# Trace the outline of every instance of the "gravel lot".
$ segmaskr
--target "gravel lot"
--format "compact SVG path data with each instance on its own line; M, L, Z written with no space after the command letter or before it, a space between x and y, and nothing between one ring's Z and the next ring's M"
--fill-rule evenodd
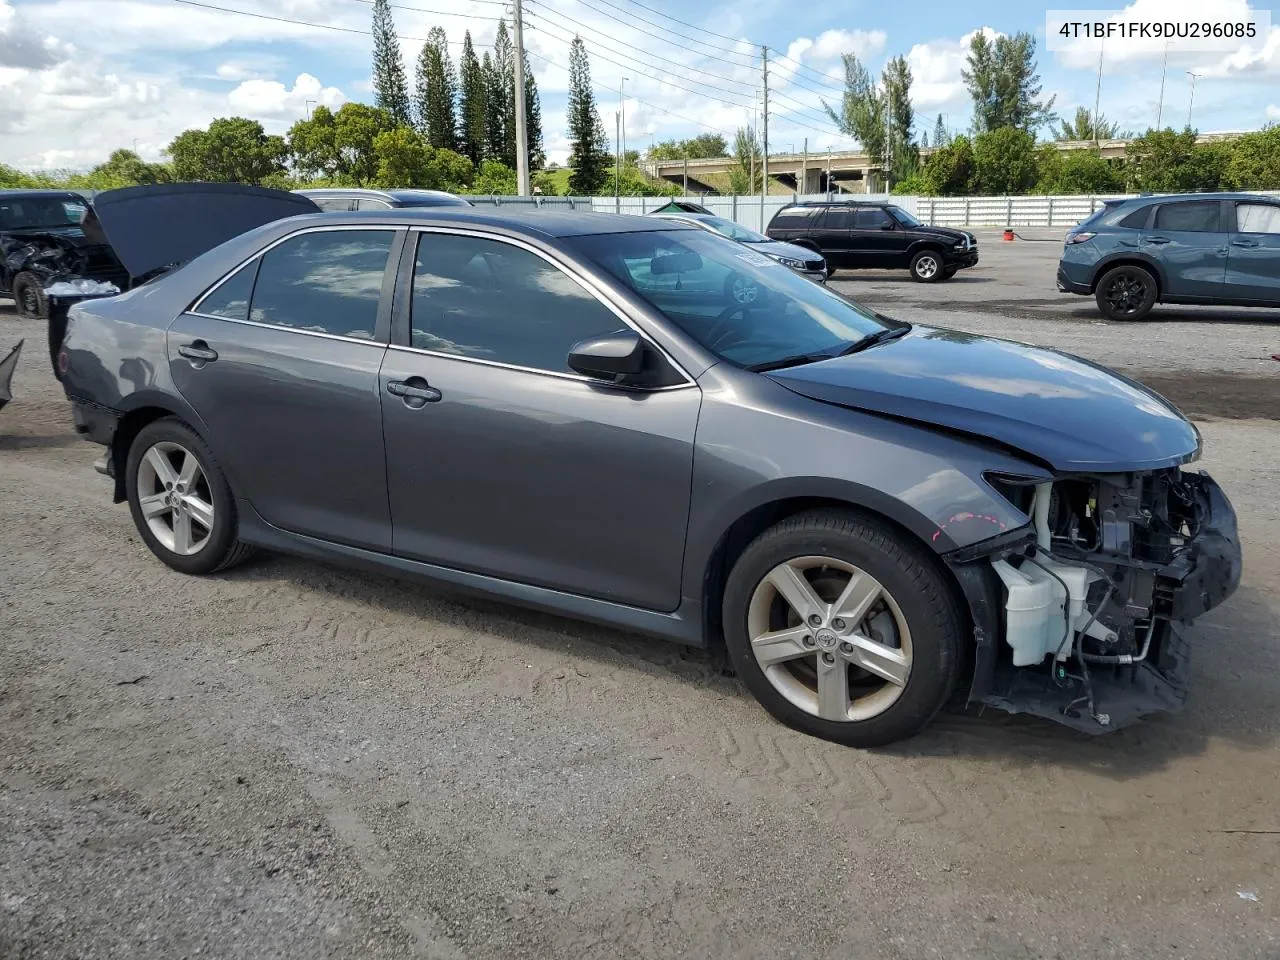
M0 420L0 958L562 958L928 958L1280 957L1280 549L1280 362L1280 313L1169 308L1132 327L1099 324L1090 301L1053 292L1056 243L1002 243L983 232L983 263L944 285L911 284L904 274L838 274L837 288L895 316L1055 345L1119 367L1165 390L1195 416L1206 439L1206 461L1241 513L1247 568L1239 593L1201 623L1192 694L1185 712L1098 739L1003 714L945 715L917 739L893 749L857 753L780 728L700 652L312 563L269 555L222 577L185 579L151 558L91 464L99 451L72 434L67 406L48 368L43 329L0 308L0 350L28 338L12 402Z

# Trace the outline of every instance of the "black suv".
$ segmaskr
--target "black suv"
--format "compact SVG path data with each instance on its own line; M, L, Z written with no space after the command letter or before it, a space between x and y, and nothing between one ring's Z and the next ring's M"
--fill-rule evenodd
M926 225L898 206L886 203L836 201L796 203L783 208L774 215L766 231L769 238L808 247L821 253L828 263L828 275L842 268L869 269L902 268L910 270L913 280L928 282L951 278L960 269L975 265L979 260L976 237L964 231Z

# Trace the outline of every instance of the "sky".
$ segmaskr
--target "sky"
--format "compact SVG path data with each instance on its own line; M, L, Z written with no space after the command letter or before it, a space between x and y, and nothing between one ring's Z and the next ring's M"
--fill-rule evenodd
M1098 76L1098 49L1046 50L1045 6L1020 0L800 3L790 0L524 0L527 50L539 85L547 157L562 164L570 152L565 130L569 40L578 32L587 46L598 104L611 137L621 104L628 148L645 150L654 141L716 131L731 139L737 127L759 122L760 45L769 47L770 151L852 147L825 114L822 102L838 104L843 74L841 54L854 52L877 75L888 57L905 55L912 72L916 128L931 133L938 113L953 134L967 130L972 108L961 77L969 38L979 29L990 34L1030 31L1036 36L1044 95L1056 95L1055 111L1071 115L1077 106L1092 108ZM370 101L371 0L208 0L205 6L179 0L0 0L0 162L24 169L89 168L123 146L158 161L174 135L223 115L257 118L270 133L283 133L317 103L336 108L347 100ZM1163 120L1181 127L1193 106L1192 124L1204 132L1256 129L1280 118L1280 18L1271 4L1252 2L1278 21L1265 34L1226 51L1170 49L1164 83ZM1163 44L1109 41L1102 50L1101 114L1132 130L1154 126L1161 94ZM455 64L467 29L481 54L511 6L503 0L393 0L393 12L409 77L427 32L438 24L448 33ZM1130 6L1161 19L1232 19L1246 9L1246 0L1135 0ZM1193 104L1188 70L1197 73Z

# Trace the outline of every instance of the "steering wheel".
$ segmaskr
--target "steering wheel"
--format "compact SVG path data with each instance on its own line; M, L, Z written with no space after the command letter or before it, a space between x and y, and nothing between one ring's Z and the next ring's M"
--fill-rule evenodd
M729 324L730 319L738 314L745 314L749 308L747 304L732 303L718 314L706 335L704 341L709 348L716 349L722 346L721 339L732 329ZM737 339L744 339L740 335Z

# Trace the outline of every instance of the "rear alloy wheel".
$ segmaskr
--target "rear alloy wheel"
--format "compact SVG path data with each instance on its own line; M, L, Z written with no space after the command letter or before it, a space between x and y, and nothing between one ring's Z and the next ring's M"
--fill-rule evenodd
M17 274L14 280L12 293L18 316L29 319L42 319L47 317L48 308L41 281L34 275L28 272Z
M1116 321L1128 321L1144 319L1150 312L1157 297L1157 286L1155 278L1149 271L1137 266L1125 265L1108 270L1097 283L1095 297L1100 311L1108 319Z
M782 722L808 733L853 746L879 746L915 734L944 704L957 682L962 618L948 586L927 552L879 521L849 512L826 510L797 515L766 531L746 549L733 568L726 586L723 615L726 643L737 672L764 707Z
M910 264L910 272L913 279L919 282L935 282L943 277L943 266L942 255L936 250L928 249L921 251L914 255Z
M151 422L139 432L130 449L126 466L126 494L137 529L153 553L170 567L188 574L205 574L228 567L247 557L251 549L237 543L234 499L228 484L204 441L180 420L170 417Z

